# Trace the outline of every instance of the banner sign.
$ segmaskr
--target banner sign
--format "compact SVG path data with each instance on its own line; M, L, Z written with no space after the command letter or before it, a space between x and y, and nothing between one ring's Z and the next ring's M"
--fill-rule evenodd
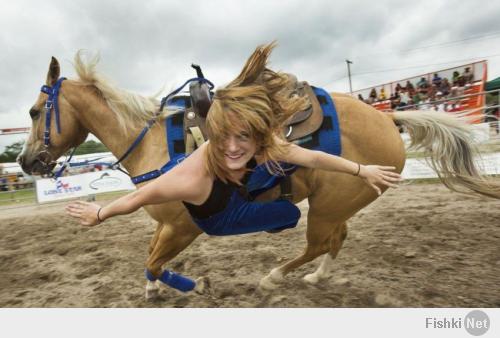
M57 181L53 179L41 179L36 181L36 185L37 199L39 203L49 202L79 197L107 192L126 190L132 190L136 188L132 183L129 176L119 171L108 170L92 172L72 176L60 177Z
M437 175L426 162L425 158L411 158L406 160L406 163L402 173L403 179L437 178ZM500 175L500 153L482 153L480 159L476 159L476 163L482 173L489 175Z

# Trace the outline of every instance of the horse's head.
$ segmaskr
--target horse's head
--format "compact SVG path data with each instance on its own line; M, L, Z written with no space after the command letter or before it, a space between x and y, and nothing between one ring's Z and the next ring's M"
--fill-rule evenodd
M66 98L64 94L65 89L64 78L59 79L60 73L60 68L59 63L56 58L52 57L45 85L42 89L35 103L31 108L29 112L32 122L30 133L22 151L17 160L22 167L23 171L29 174L49 174L57 163L57 159L72 147L79 145L87 138L88 131L82 127L77 118L77 111L71 105Z

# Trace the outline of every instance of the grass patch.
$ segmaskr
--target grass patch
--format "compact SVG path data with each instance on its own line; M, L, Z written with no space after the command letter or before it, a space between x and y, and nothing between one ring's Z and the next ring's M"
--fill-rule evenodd
M19 204L32 204L36 203L36 194L34 188L29 190L20 190L4 192L0 192L0 206L5 206ZM95 195L95 201L104 201L117 198L123 196L131 191L119 191L117 192L113 192L103 193ZM44 203L45 204L57 203L64 202L68 202L69 200L60 200L52 202ZM85 199L85 195L81 197L76 199Z
M35 190L33 189L27 189L25 190L16 190L12 191L0 192L0 205L7 205L21 203L35 203L36 199Z

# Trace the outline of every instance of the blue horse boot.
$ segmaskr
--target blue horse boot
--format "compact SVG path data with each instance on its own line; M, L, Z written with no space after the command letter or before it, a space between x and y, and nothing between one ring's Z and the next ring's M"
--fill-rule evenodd
M192 290L196 287L196 282L186 277L176 273L166 270L163 271L161 276L157 279L147 268L145 271L146 278L150 281L155 281L158 279L165 284L171 287L183 292L187 292Z

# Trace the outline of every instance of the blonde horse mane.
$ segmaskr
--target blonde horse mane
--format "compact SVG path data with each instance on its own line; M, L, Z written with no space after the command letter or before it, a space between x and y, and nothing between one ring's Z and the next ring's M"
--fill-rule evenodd
M101 74L97 72L96 67L99 61L98 53L85 62L82 57L83 51L79 50L76 54L74 60L74 68L82 84L87 85L91 85L98 89L99 92L110 108L115 113L118 124L125 130L136 129L143 126L145 122L151 118L159 107L159 102L156 98L157 95L149 97L145 97L138 94L132 93L119 88L113 84Z

